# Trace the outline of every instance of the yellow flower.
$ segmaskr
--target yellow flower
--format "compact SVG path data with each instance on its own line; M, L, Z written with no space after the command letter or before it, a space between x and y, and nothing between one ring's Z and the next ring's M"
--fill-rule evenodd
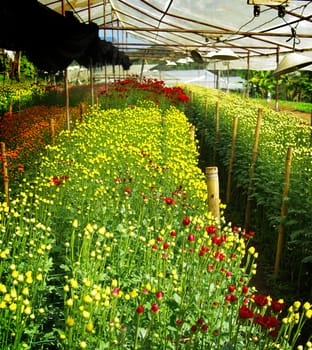
M69 316L66 321L66 325L70 327L73 327L75 322L73 318Z
M15 303L11 303L9 307L10 312L11 311L15 311L17 308L17 304Z
M118 281L115 279L113 279L111 283L112 287L114 287L114 288L118 286Z
M6 293L7 291L6 286L4 284L0 283L0 292L2 293Z
M73 289L77 289L78 288L78 284L77 280L76 280L73 278L72 277L69 281L71 286Z
M297 310L300 308L301 304L301 302L299 301L295 301L293 304L294 309Z
M85 318L89 318L90 317L90 313L86 310L83 310L82 312L82 316Z
M81 341L80 344L79 343L81 349L85 349L87 347L87 343L85 341Z
M87 323L89 324L86 325L86 328L87 332L92 332L94 328L93 324L91 321Z
M307 310L305 316L309 319L311 319L312 317L312 309L308 309L310 310Z
M28 306L24 309L24 313L28 315L32 314L31 313L31 308L32 307Z
M309 302L305 302L303 305L304 310L309 310L311 308L311 304Z
M77 228L79 224L78 225L78 220L76 219L75 218L72 224L73 228Z
M1 301L0 304L0 309L4 309L6 306L6 302L5 301Z
M248 252L250 255L254 255L255 253L255 247L251 246L248 250Z
M69 307L73 306L73 302L74 303L72 298L68 299L66 302L67 306L71 306Z
M87 295L83 298L84 302L89 303L93 302L92 301L92 297L91 299L90 295Z
M12 274L11 274L14 279L17 279L19 275L18 271L16 270L12 271Z
M38 281L42 281L43 278L42 273L38 273L40 274L37 274L36 278Z
M130 293L131 298L136 298L138 296L138 292L137 289L133 289Z

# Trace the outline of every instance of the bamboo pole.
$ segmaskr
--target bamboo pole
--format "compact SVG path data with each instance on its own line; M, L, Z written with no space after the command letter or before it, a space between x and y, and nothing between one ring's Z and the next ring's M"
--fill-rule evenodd
M50 124L51 138L51 142L53 146L55 143L55 123L54 118L51 118L50 120Z
M291 167L292 153L292 147L288 147L287 154L285 164L285 178L283 196L282 200L281 213L281 219L279 227L278 235L278 239L275 260L274 273L274 277L276 278L278 274L279 270L281 255L283 243L284 235L285 225L284 221L287 213L287 209L286 202L288 195L289 188L290 174Z
M68 75L68 70L69 69L65 68L64 80L65 86L65 92L66 110L66 118L67 130L70 130L70 121L69 104L69 92Z
M219 222L220 220L220 210L219 189L218 168L214 166L210 167L206 167L205 171L206 177L207 186L208 198L208 206L209 210L217 221Z
M9 183L8 170L6 154L6 150L5 143L3 142L1 142L1 152L3 167L4 184L4 188L5 202L7 205L9 202Z
M213 160L213 164L216 164L217 151L217 147L219 140L219 113L220 109L219 107L219 103L217 100L216 104L216 108L215 113L216 114L215 119L215 140L214 147Z
M190 128L190 142L195 142L195 127L193 124Z
M261 125L262 115L262 108L258 108L258 115L255 134L253 149L252 159L250 167L250 173L248 190L247 195L247 201L245 215L245 229L249 229L250 220L251 206L251 197L253 190L253 178L255 169L255 165L257 157L258 147L259 138Z
M232 139L231 148L231 152L229 164L227 181L226 198L226 203L229 203L230 201L231 187L231 181L233 165L235 154L235 149L237 134L238 117L236 115L233 119Z

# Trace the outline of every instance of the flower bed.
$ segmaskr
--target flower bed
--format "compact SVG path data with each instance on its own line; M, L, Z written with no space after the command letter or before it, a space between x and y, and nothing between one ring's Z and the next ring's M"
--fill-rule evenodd
M311 304L295 302L286 313L284 302L259 294L249 283L256 270L257 253L249 241L254 235L223 221L218 224L208 211L205 178L197 164L197 146L190 138L190 124L183 113L172 107L165 111L146 101L139 106L104 111L99 108L91 109L83 120L71 133L63 132L55 146L48 146L37 175L23 181L19 192L11 201L10 206L1 205L0 278L0 349L185 349L256 349L293 348L304 322L311 318Z

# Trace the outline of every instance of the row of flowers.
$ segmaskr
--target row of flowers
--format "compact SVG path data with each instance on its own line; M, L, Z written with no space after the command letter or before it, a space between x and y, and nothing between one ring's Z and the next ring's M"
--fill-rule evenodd
M284 301L260 294L250 283L257 269L257 253L250 242L254 235L223 220L216 221L208 210L205 178L197 164L197 146L190 136L191 126L183 113L173 107L165 111L146 100L139 106L104 111L100 108L92 108L72 132L62 132L56 145L47 147L37 174L29 174L23 180L17 195L10 199L10 205L0 205L0 228L2 233L0 244L0 349L55 349L182 349L186 348L201 349L294 349L304 323L312 317L311 304L296 302L290 306L285 305ZM312 348L309 340L304 348Z

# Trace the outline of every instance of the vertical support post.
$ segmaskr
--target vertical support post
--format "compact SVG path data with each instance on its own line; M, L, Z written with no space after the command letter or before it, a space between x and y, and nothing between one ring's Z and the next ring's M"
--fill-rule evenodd
M89 69L90 73L90 82L91 98L91 105L94 105L94 80L93 69L93 65L92 58L90 58L90 65Z
M80 104L80 111L79 122L82 123L83 121L84 114L86 113L86 103L82 102Z
M216 104L215 119L215 141L214 145L213 160L213 164L216 164L217 151L217 147L219 140L219 103L217 100Z
M279 270L283 242L285 225L283 221L285 219L287 211L286 202L288 195L289 188L290 174L292 155L292 147L288 147L285 165L285 182L282 201L281 212L281 221L279 227L278 235L278 239L276 253L274 271L274 277L276 278L278 274Z
M3 142L1 142L1 154L3 166L4 185L4 187L5 203L8 204L9 202L9 183L8 170L6 154L6 150L5 143Z
M278 104L279 96L279 79L277 76L276 80L275 97L275 110L278 111L279 109L279 102ZM279 62L279 55L280 49L278 45L276 52L276 63L278 66Z
M67 130L70 130L70 123L69 104L69 94L68 75L68 70L69 69L65 68L64 75L65 94L66 115L66 118ZM62 15L65 16L65 5L64 0L62 0L61 5Z
M250 52L248 49L247 62L247 84L246 93L246 97L249 98L250 94L249 79L250 81Z
M231 181L233 165L235 154L235 149L237 133L238 118L236 115L233 119L232 141L231 146L231 152L229 164L227 182L226 197L226 201L227 205L230 201L231 189Z
M65 84L65 93L66 111L66 121L67 129L69 132L70 128L70 121L69 104L69 92L68 75L68 70L69 69L65 68L64 80Z
M219 187L218 168L214 166L212 167L206 167L205 171L207 184L208 200L208 207L213 216L219 223L220 219L220 206L219 191Z
M195 127L193 124L190 128L190 142L195 142Z
M9 116L12 117L13 109L13 104L11 100L9 103Z
M205 104L205 119L207 119L208 115L208 97L206 97Z
M50 121L51 138L51 142L53 146L55 143L55 123L54 118L51 118Z
M255 169L255 165L257 157L258 147L259 138L261 125L262 115L262 108L258 108L258 115L255 134L253 149L252 159L250 169L250 173L248 190L247 195L247 201L245 215L245 225L244 225L246 230L249 229L250 220L251 208L251 195L253 191L253 178Z

